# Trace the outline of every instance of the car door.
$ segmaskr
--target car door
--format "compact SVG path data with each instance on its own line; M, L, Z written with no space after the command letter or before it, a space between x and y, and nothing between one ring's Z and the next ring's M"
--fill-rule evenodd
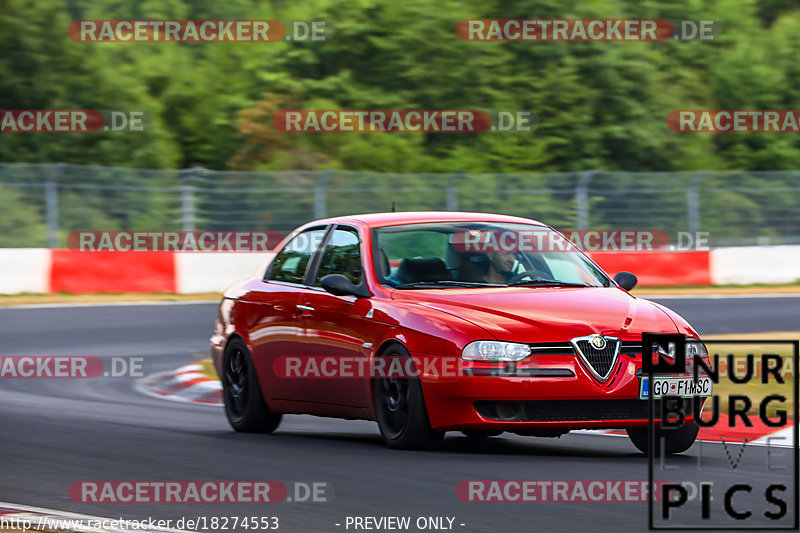
M328 229L324 226L306 229L291 239L275 257L260 284L260 290L250 293L248 303L253 309L253 322L248 329L253 351L253 357L262 390L266 398L287 399L303 393L293 389L304 386L303 382L297 383L287 380L274 370L282 358L296 354L302 334L302 325L299 321L300 313L298 307L304 288L304 281L313 262L314 257L323 241Z
M357 228L339 225L331 231L326 240L323 250L308 279L309 288L302 292L300 305L304 310L300 319L303 329L299 350L300 357L313 358L325 367L320 367L319 378L311 373L307 379L314 384L311 388L306 387L306 400L324 404L354 407L366 407L369 401L369 381L364 375L368 370L370 348L376 334L374 323L366 317L372 306L371 299L352 296L335 296L322 289L320 279L329 274L342 274L358 285L363 281L363 246ZM359 378L359 369L365 369Z

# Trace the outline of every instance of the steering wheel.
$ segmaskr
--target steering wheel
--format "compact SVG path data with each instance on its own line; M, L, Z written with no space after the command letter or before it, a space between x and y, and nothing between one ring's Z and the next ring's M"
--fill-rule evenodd
M511 277L506 283L509 284L515 283L521 280L526 277L530 277L532 280L536 280L540 279L538 270L526 270L516 274Z

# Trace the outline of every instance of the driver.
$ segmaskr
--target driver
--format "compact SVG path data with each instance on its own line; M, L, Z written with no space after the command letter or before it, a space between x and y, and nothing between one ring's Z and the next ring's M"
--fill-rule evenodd
M502 284L507 284L514 274L513 270L516 262L516 257L514 252L496 252L487 254L489 259L489 269L484 278L485 283Z

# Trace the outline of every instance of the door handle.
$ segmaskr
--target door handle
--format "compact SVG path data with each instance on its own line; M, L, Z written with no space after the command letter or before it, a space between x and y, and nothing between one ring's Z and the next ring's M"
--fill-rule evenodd
M309 306L301 305L297 304L299 305L296 305L297 310L303 312L303 311L312 312L315 310L314 308Z

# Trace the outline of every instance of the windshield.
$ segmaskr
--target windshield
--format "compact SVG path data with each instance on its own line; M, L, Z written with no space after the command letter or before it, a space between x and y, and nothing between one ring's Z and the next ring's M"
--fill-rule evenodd
M382 284L401 289L506 286L598 287L611 285L611 281L568 240L549 228L539 225L478 222L444 222L392 226L376 229L374 234L377 242L375 263L377 277Z

